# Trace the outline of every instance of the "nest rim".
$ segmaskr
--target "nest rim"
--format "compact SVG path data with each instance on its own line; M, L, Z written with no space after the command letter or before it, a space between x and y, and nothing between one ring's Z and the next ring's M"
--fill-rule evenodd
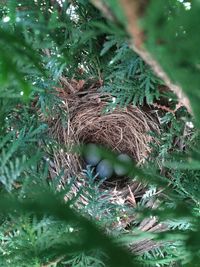
M76 182L73 188L73 194L76 195L80 188L85 183L84 178L84 174L82 170L82 161L79 155L74 153L74 145L79 146L80 144L90 142L102 145L110 149L114 152L126 153L134 158L138 165L144 164L148 155L150 154L151 150L149 143L155 141L149 134L150 131L154 131L159 132L159 122L156 118L153 113L149 113L137 107L129 106L123 109L117 107L106 114L101 112L111 103L111 96L100 92L96 90L89 91L84 95L80 97L79 94L67 95L62 100L62 107L67 115L67 122L64 127L59 117L50 127L50 133L58 142L67 146L66 152L62 149L54 153L54 170L51 174L51 177L58 175L61 169L65 169L64 173L63 186L70 177L76 177ZM137 199L141 199L147 190L147 186L136 180L131 180L125 179L124 186L118 187L116 181L109 187L110 180L103 184L102 191L108 188L111 192L111 200L115 203L127 203L135 208L137 204ZM126 141L127 150L120 150L116 145L116 138L115 134L119 134L123 127L128 133L125 140L124 135L120 136L120 140ZM156 219L151 217L144 227L144 222L141 222L141 228L148 231L155 227L162 230L163 225L156 227ZM142 242L132 247L135 252L141 251L140 246L147 251L156 246L152 240L148 249ZM136 153L130 152L133 140L136 142ZM114 139L107 138L105 129L110 133L114 134ZM98 134L102 134L104 138L99 141L99 135L94 135L94 125ZM107 127L101 128L102 124L108 122ZM118 131L111 129L113 126L118 127ZM120 121L122 123L121 128L116 124ZM83 203L87 204L87 199L82 199ZM110 129L108 125L111 121L113 122ZM101 140L105 140L109 143L106 144ZM96 139L90 137L96 136ZM104 135L100 132L103 131Z

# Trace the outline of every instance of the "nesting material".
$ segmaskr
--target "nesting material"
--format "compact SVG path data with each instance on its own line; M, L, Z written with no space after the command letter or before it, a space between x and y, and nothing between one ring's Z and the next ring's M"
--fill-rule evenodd
M103 113L107 105L106 101L101 101L99 97L99 102L98 104L92 101L81 104L71 118L71 124L78 140L84 143L90 142L100 144L114 151L128 154L139 164L144 162L150 151L149 143L150 143L152 139L148 132L158 130L158 126L151 116L136 107L129 107L124 109L116 108L112 113Z
M126 153L139 164L144 163L146 158L151 151L149 144L152 140L152 138L149 134L150 131L157 132L159 131L158 123L150 111L146 112L136 107L129 106L129 107L122 109L118 107L111 112L106 112L106 110L111 101L111 97L108 95L100 93L93 90L82 96L78 94L66 95L63 99L63 108L66 112L66 123L61 122L61 118L57 118L50 127L53 138L58 141L58 143L66 145L66 149L64 152L61 148L60 153L56 153L55 158L55 173L59 172L63 167L65 174L65 179L81 171L81 160L79 156L73 153L73 146L82 143L94 143L102 145L118 153Z
M68 181L72 176L77 178L75 185L73 185L74 195L78 191L81 185L84 185L84 179L82 171L82 160L80 156L74 153L73 147L83 143L93 143L102 145L118 153L124 153L130 156L139 165L143 164L151 151L149 143L154 141L149 133L150 131L157 132L159 131L158 123L152 111L148 109L145 111L136 107L130 106L124 109L118 108L106 113L107 107L111 104L112 99L109 95L100 93L95 88L86 92L71 94L66 94L62 95L63 109L66 113L66 117L63 124L63 119L58 118L50 122L50 129L52 137L60 144L65 145L66 149L61 149L55 152L53 159L53 166L51 169L51 177L60 174L62 169L63 174L64 183ZM111 182L112 193L111 202L120 203L130 202L135 207L137 198L141 198L146 190L145 186L138 182L132 180L127 183L127 179L122 186L118 187L117 180ZM82 203L87 206L87 200L82 196ZM124 227L129 223L129 220L125 222ZM109 186L109 182L106 182L106 186Z

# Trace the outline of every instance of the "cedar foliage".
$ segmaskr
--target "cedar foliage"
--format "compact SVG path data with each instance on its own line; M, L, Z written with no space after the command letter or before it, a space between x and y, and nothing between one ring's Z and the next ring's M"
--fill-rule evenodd
M143 217L158 216L160 220L168 223L169 230L161 234L154 234L152 239L162 241L167 245L136 257L128 252L126 246L136 238L146 238L149 234L130 232L128 236L120 229L114 233L105 233L117 219L119 206L110 204L108 191L102 201L100 185L95 183L92 170L87 169L88 185L81 192L91 196L88 206L80 210L76 209L76 198L64 203L63 196L69 192L72 184L68 184L59 193L56 189L62 174L53 181L48 182L49 159L47 155L54 143L47 134L47 126L42 120L39 113L46 117L58 114L64 116L59 106L60 100L55 89L61 86L61 77L86 81L89 85L93 81L104 81L101 90L111 93L116 100L111 106L119 105L123 107L129 104L139 105L146 104L151 105L162 96L158 88L162 83L140 57L131 50L120 7L108 1L114 21L107 20L89 1L64 1L62 6L57 1L31 0L16 1L11 0L0 3L0 126L0 167L0 243L0 266L124 266L198 266L200 257L199 244L200 227L199 222L199 135L198 128L190 129L192 118L182 106L174 113L158 111L162 127L158 145L153 145L153 152L147 164L141 169L133 165L133 174L148 182L151 186L135 211ZM147 13L142 22L149 37L146 45L158 59L173 80L179 82L190 97L195 114L198 114L199 83L198 50L196 44L199 38L194 27L198 25L199 13L198 1L193 1L191 10L186 10L183 3L167 0L164 4L159 1L152 0ZM147 199L156 197L156 188L164 188L158 209L152 211L145 208L144 204ZM174 96L163 96L171 99L169 108L174 109L178 101ZM95 216L102 218L97 224L94 220ZM156 45L159 38L163 47ZM199 125L199 119L196 115L196 124ZM109 216L103 216L105 210Z

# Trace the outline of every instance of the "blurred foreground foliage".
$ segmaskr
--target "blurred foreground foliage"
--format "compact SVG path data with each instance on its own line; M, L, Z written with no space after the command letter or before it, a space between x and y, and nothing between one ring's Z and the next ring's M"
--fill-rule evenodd
M103 84L101 90L111 93L115 100L111 105L111 109L118 105L125 108L128 104L141 105L151 105L163 95L159 89L164 83L154 75L152 71L136 53L131 50L123 19L123 15L119 5L115 6L114 1L109 1L111 14L113 9L116 16L113 20L108 20L88 1L32 1L27 0L19 1L9 0L0 2L0 169L0 243L0 266L13 266L111 266L115 267L148 266L199 266L200 256L199 244L200 234L199 211L200 160L199 143L199 129L195 128L192 116L182 107L173 114L160 112L161 134L157 137L160 145L153 145L153 152L146 166L141 169L131 164L132 176L152 184L146 198L155 197L156 188L164 190L159 198L159 207L152 211L141 205L131 212L139 214L143 218L156 215L160 221L168 222L169 230L161 234L135 233L130 231L129 235L120 230L113 234L106 232L118 218L117 211L121 206L111 206L108 195L102 200L100 191L93 181L91 172L88 171L88 180L91 198L88 206L78 210L75 198L64 203L64 197L71 189L71 183L58 192L59 177L53 181L48 181L49 161L46 152L53 142L48 135L48 129L42 118L59 115L64 116L59 108L60 100L55 89L62 86L62 78L83 80L88 84L98 81ZM166 1L152 0L142 22L148 36L146 45L173 81L179 83L190 99L195 115L199 114L199 56L197 27L199 18L199 2L194 0L189 9L183 4L187 1ZM136 257L123 248L138 239L150 237L168 244L162 248ZM178 102L175 97L170 103L175 106ZM103 218L102 213L105 209L108 216ZM196 125L199 125L199 119L196 115ZM97 217L101 217L99 222L93 220Z

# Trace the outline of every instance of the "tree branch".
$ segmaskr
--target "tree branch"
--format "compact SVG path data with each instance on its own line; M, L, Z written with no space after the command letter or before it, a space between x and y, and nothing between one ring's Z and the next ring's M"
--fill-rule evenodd
M153 70L157 76L161 78L165 83L177 96L180 104L185 106L190 113L192 112L191 110L191 106L188 98L184 93L181 87L173 83L165 72L162 68L161 66L153 57L144 47L143 45L146 37L145 36L143 30L139 27L138 22L144 14L149 2L149 0L119 0L126 16L128 22L127 29L132 38L132 49L149 65L150 65Z

